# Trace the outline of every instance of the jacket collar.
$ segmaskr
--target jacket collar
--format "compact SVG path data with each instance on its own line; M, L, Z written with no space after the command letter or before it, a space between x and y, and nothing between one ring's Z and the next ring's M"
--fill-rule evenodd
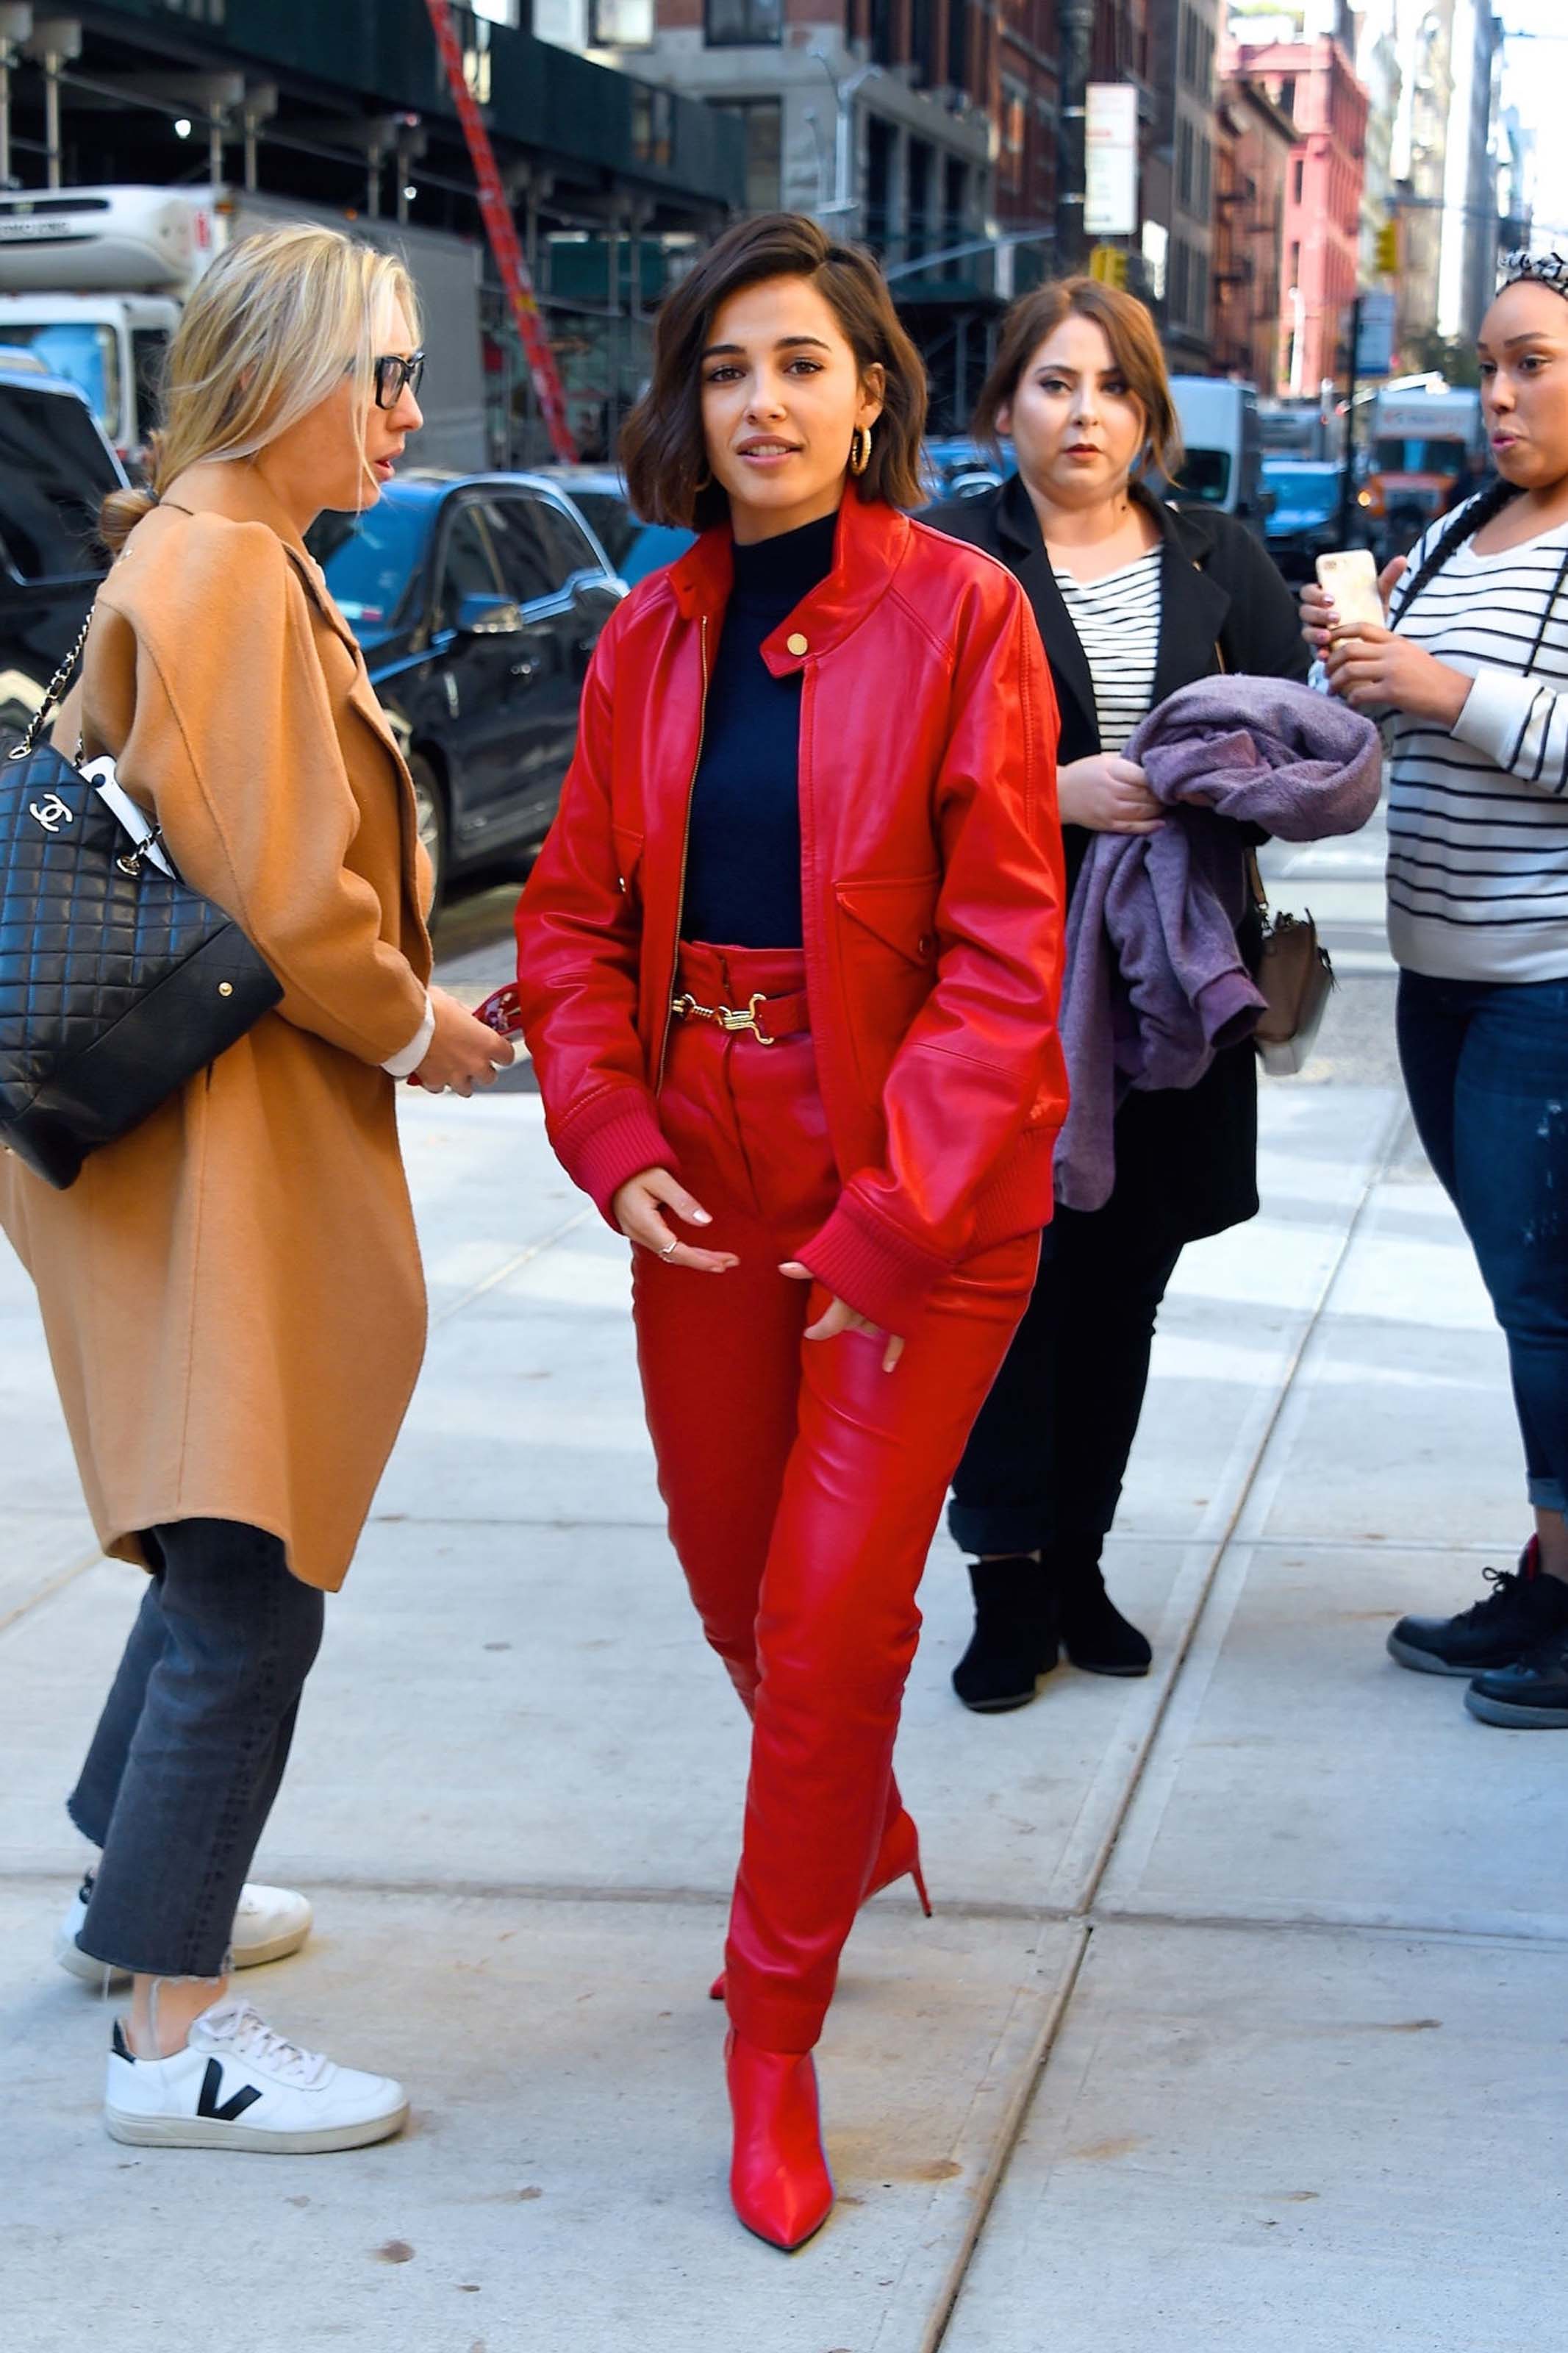
M1215 542L1212 527L1202 514L1178 510L1135 482L1131 492L1158 527L1163 545L1161 624L1152 694L1155 702L1215 668L1214 652L1229 609L1230 596L1205 570ZM1078 634L1070 620L1044 544L1039 522L1021 478L1015 473L1005 484L997 505L997 529L1006 559L1031 599L1060 699L1074 702L1079 724L1098 744L1099 735L1092 679Z
M773 677L788 677L836 648L852 634L887 591L910 542L911 526L907 516L880 501L867 501L847 491L839 507L832 569L763 644L763 658ZM689 619L721 620L731 590L733 575L732 537L727 523L703 533L670 570L671 586L680 611Z
M207 459L187 468L160 497L159 503L191 514L214 513L232 521L258 522L272 530L280 540L313 604L350 650L358 656L358 641L333 601L320 566L310 554L298 528L257 468L247 459Z

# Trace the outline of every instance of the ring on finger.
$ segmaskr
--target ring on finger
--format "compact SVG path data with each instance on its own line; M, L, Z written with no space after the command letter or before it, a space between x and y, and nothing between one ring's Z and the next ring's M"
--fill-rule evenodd
M679 1247L679 1238L674 1238L657 1253L662 1260L668 1261Z

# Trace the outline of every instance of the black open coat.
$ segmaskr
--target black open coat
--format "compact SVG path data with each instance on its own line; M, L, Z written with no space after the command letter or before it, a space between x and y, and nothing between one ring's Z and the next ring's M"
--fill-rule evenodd
M1218 1053L1206 1074L1191 1090L1131 1093L1116 1118L1116 1189L1104 1212L1131 1219L1148 1237L1163 1236L1171 1249L1256 1215L1257 1094L1255 1050L1246 1044ZM1226 514L1173 508L1135 487L1134 493L1156 521L1163 541L1161 622L1153 698L1156 704L1187 683L1222 670L1305 681L1310 664L1294 598L1258 537ZM930 508L920 518L990 553L1015 573L1028 596L1050 664L1061 716L1058 765L1065 765L1100 750L1089 669L1052 571L1035 510L1016 474L993 492ZM1075 884L1091 838L1083 828L1064 827L1069 891ZM1242 947L1256 963L1256 927L1242 933Z

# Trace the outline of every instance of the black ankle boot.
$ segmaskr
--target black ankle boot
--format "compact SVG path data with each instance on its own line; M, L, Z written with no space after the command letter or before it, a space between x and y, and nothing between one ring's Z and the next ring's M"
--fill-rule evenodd
M1098 1558L1047 1556L1045 1573L1055 1592L1058 1636L1071 1663L1084 1672L1117 1677L1141 1677L1150 1671L1152 1654L1148 1640L1120 1613L1108 1595Z
M969 1647L952 1675L952 1686L961 1702L975 1712L1000 1713L1022 1707L1036 1697L1038 1678L1057 1664L1058 1644L1049 1584L1038 1562L1026 1555L971 1563L970 1575L976 1611L975 1627Z

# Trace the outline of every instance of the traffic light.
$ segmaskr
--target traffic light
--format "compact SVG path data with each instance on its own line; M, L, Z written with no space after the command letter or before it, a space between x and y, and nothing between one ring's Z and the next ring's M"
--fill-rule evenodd
M1397 216L1392 216L1378 228L1375 243L1375 269L1380 275L1397 275L1400 266L1400 249L1399 225Z
M1089 274L1093 280L1125 290L1128 275L1128 257L1125 248L1101 242L1092 247L1089 259Z

